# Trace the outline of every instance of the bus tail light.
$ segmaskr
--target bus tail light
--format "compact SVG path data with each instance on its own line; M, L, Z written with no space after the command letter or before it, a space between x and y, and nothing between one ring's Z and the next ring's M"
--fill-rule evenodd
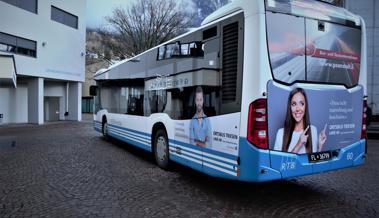
M267 100L265 99L257 99L257 100L251 103L249 107L247 134L247 140L251 143L259 148L264 149L268 149L268 145L267 112Z
M362 124L361 139L367 139L367 112L368 106L367 99L364 99L363 102L363 111L362 120Z

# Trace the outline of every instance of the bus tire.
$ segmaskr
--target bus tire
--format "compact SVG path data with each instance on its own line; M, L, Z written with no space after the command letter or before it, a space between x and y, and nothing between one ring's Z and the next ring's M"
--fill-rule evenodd
M158 129L154 136L153 147L154 145L154 154L155 160L158 166L161 168L166 170L169 169L170 164L169 157L169 147L168 140L166 132L162 129Z
M109 140L108 129L108 124L106 118L103 122L102 129L103 138L106 140Z

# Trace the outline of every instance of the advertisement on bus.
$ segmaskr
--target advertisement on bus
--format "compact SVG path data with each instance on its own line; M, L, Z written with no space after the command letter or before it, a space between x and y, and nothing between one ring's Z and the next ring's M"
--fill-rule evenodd
M269 118L268 123L270 148L274 150L299 154L308 153L314 153L339 149L352 144L360 140L362 124L362 107L363 89L360 85L351 90L347 90L340 86L325 87L321 90L319 86L312 84L299 84L292 86L285 86L271 81L268 85L268 110Z
M271 81L268 84L268 90L269 138L270 148L274 150L295 153L314 153L339 149L359 141L361 135L363 88L358 84L360 72L361 32L359 28L318 20L284 14L267 12L267 29L268 48L272 73L275 82Z
M200 85L194 88L193 101L193 109L190 120L185 120L175 121L175 140L183 142L200 148L204 148L236 156L238 155L239 129L240 112L233 113L215 116L214 112L219 111L212 107L205 107L205 103L210 101L211 96L208 94L204 94L203 88ZM215 103L207 104L208 105L218 105ZM218 100L216 97L213 102Z

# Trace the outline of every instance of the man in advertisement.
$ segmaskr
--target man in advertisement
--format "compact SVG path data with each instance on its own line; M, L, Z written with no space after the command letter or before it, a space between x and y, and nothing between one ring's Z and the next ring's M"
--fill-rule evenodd
M196 112L192 119L191 118L190 127L190 144L197 145L197 146L210 148L212 144L211 126L210 122L208 118L204 113L203 109L204 99L204 95L203 90L199 85L196 89L195 96L195 100Z

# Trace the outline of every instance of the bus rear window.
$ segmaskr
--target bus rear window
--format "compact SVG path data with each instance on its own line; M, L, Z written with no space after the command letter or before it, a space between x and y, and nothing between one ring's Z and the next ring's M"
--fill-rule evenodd
M325 82L330 83L343 84L349 87L355 86L358 82L359 78L361 45L361 30L350 27L314 20L310 20L306 19L306 33L307 55L306 61L307 75L307 80L317 82Z
M361 41L361 31L360 29L327 22L284 14L267 12L267 34L269 55L274 79L284 83L290 84L296 81L304 81L333 84L342 84L348 87L352 87L358 84L360 65Z
M290 16L283 14L267 12L267 29L268 45L271 65L274 78L285 83L292 83L296 81L305 81L305 33L304 18L292 16Z

